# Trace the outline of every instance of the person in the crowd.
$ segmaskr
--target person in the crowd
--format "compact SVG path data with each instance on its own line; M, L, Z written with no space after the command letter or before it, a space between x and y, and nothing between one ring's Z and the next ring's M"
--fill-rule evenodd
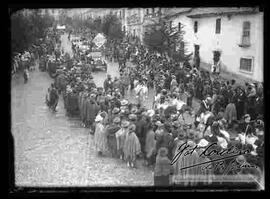
M94 122L95 118L97 115L100 109L100 108L95 100L95 94L91 94L89 98L87 98L86 105L86 125L87 127L91 127Z
M109 91L108 90L108 89L112 89L113 87L113 82L110 74L108 74L107 77L104 82L103 85L105 92Z
M114 118L113 123L109 124L106 129L107 133L108 145L111 155L111 157L117 157L117 145L116 132L120 130L120 122L121 122L119 117L115 117L117 118Z
M195 136L194 135L194 131L190 130L188 134L187 135L187 141L186 143L188 147L189 148L185 149L193 152L189 155L178 154L180 150L180 152L184 149L185 143L179 146L174 155L175 161L172 161L174 168L174 173L173 182L176 184L180 184L185 186L198 184L197 183L197 179L196 178L197 172L197 168L195 167L190 167L193 165L199 163L199 156L197 151L196 150L192 151L196 145L194 141Z
M104 126L103 122L102 124L104 118L101 115L97 115L95 119L96 125L95 123L95 128L94 141L95 149L98 153L98 155L103 155L108 151L107 138Z
M136 161L137 157L141 152L141 148L139 140L135 133L136 128L135 124L131 124L129 127L129 131L126 137L124 145L124 158L127 163L127 166L130 167L135 168L136 166Z
M146 165L149 166L154 165L155 161L156 149L156 147L155 132L154 132L152 124L149 123L147 126L147 133L145 143L145 151Z
M195 116L196 119L195 123L195 125L196 127L199 123L200 119L202 116L202 114L204 114L210 111L211 109L211 102L212 100L210 96L207 96L205 100L202 100L201 104L200 102L200 107Z
M128 133L129 122L126 120L122 120L121 125L121 129L117 131L115 135L116 135L117 145L117 149L118 157L122 160L124 160L124 152L123 150L126 137L126 136Z
M225 118L229 125L230 127L232 123L232 121L238 120L237 119L237 114L235 105L233 101L232 100L231 98L229 102L229 103L226 107L224 114L224 118Z
M171 162L167 156L168 154L168 149L164 147L161 147L158 152L156 159L156 162L154 172L154 186L169 186L170 184L170 175L174 174L173 173L173 168L171 164Z

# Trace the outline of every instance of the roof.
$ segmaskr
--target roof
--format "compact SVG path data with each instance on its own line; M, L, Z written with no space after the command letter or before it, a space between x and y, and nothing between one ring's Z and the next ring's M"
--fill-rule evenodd
M184 13L189 12L193 9L191 8L171 8L173 9L169 9L168 12L164 17L165 18L170 18L175 17L179 15Z
M192 11L188 14L187 15L188 17L193 18L207 17L210 16L226 14L247 14L254 13L258 12L258 8L256 7L217 7L219 8L214 7L210 7L208 8L196 8L192 9Z

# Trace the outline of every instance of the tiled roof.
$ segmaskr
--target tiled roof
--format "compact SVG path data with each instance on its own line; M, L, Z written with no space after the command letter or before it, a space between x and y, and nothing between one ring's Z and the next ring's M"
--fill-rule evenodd
M249 13L258 12L258 8L254 7L220 7L214 8L216 7L212 7L208 8L196 8L192 9L192 10L187 16L192 18L193 17L204 17L214 15L228 14L232 14Z

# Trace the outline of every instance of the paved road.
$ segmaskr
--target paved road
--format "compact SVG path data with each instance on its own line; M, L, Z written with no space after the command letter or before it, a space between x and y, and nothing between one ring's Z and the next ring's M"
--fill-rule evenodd
M89 134L89 130L81 127L79 119L67 117L63 105L62 99L60 99L57 109L57 113L51 113L48 109L44 102L46 91L52 81L48 74L37 70L30 73L30 81L26 84L23 83L23 78L21 74L16 75L12 81L11 94L12 132L14 137L15 151L15 184L21 186L120 186L140 186L153 184L153 174L149 169L141 166L137 169L131 169L119 160L107 157L99 158L93 148L93 136ZM103 73L95 73L94 79L99 86L107 76ZM63 35L62 38L63 47L65 51L70 51L70 44L67 40L67 35ZM110 73L117 74L117 68L115 63L108 68Z

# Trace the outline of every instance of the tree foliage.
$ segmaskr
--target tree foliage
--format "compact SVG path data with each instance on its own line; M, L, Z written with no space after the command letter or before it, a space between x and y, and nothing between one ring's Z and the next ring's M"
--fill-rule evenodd
M109 39L114 40L119 40L123 39L124 34L121 27L121 23L117 16L112 14L108 14L103 18L102 25L102 31Z
M187 55L185 45L186 44L183 39L184 32L183 30L183 26L182 24L179 31L177 27L171 27L169 22L162 18L158 21L159 22L153 21L152 25L150 25L148 33L143 36L144 44L151 50L157 51L158 52L162 54L166 53L175 60L180 61L184 61L191 58L189 57L192 55Z
M11 15L11 51L14 52L21 52L28 49L28 48L40 38L42 38L45 36L47 28L52 26L54 22L54 18L52 17L47 13L43 15L41 15L40 10L28 10L25 12L19 11Z

